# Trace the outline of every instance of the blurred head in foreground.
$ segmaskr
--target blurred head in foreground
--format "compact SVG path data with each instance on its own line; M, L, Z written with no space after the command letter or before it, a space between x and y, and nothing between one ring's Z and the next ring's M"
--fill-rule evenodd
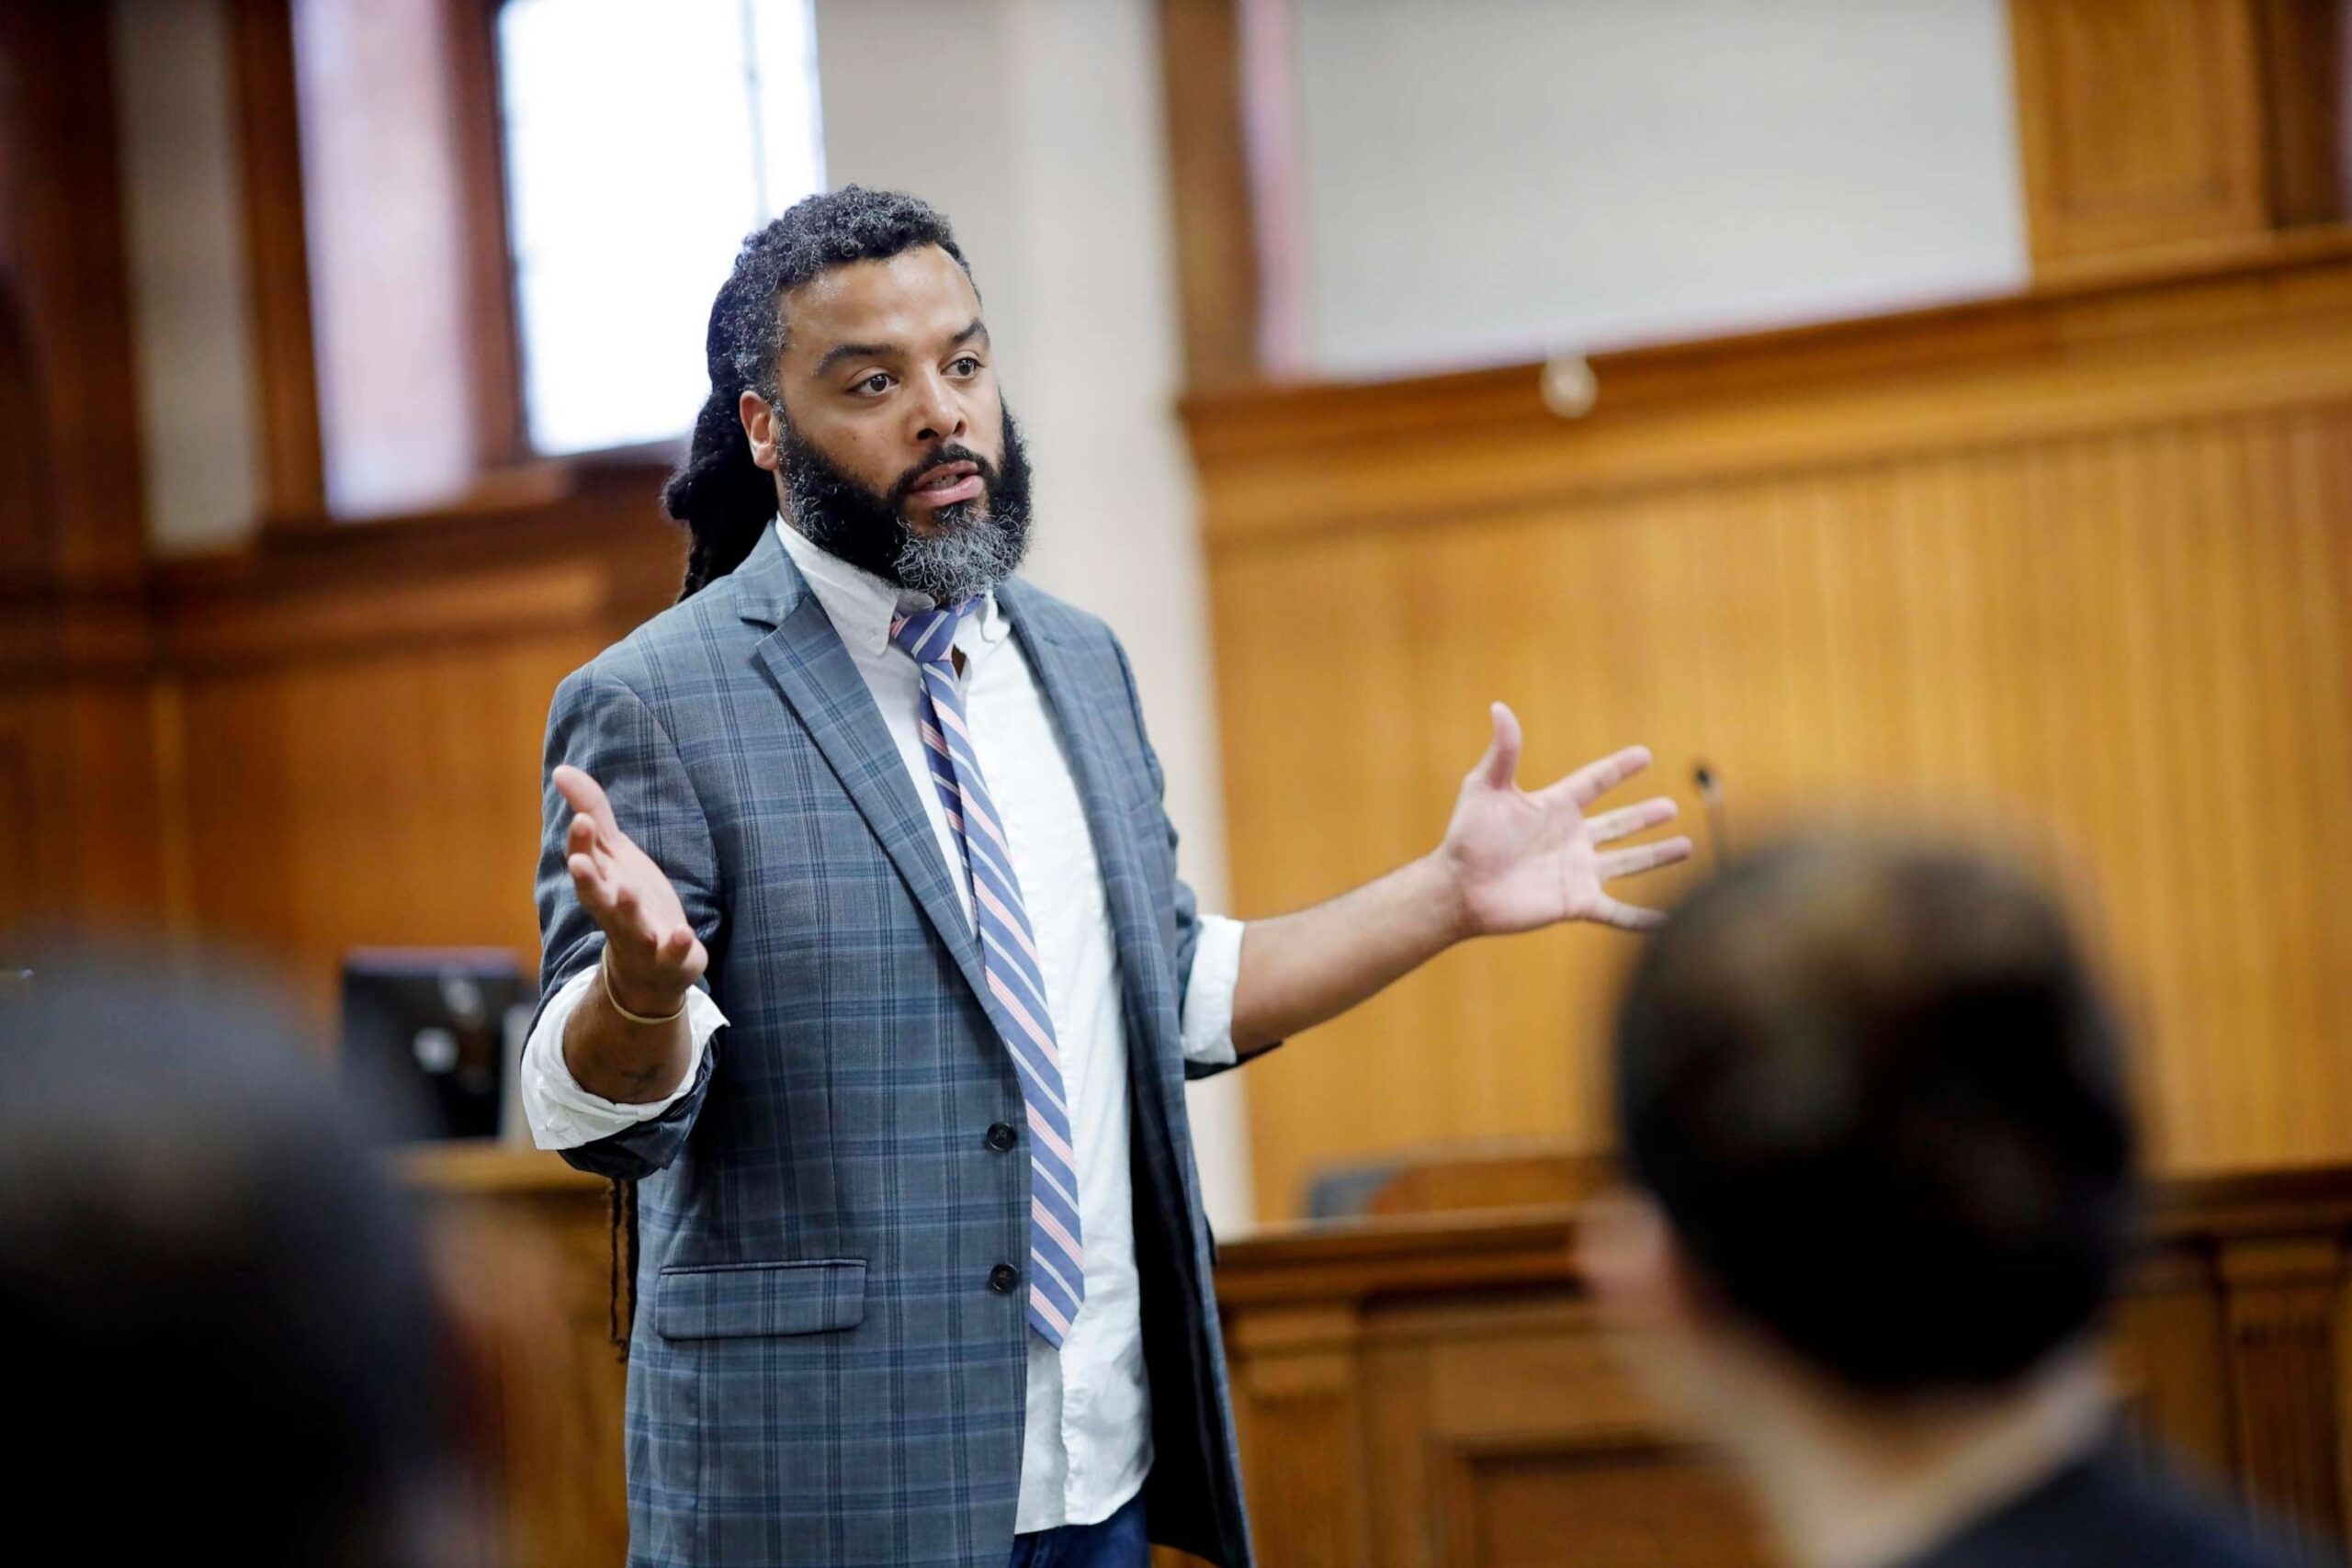
M2026 1521L2113 1544L2114 1515L2140 1508L2107 1455L2109 1402L2090 1338L2125 1262L2134 1229L2134 1141L2116 1023L2057 906L2019 872L1976 855L1895 842L1791 843L1737 864L1689 897L1653 940L1632 974L1614 1030L1617 1104L1629 1192L1594 1212L1584 1253L1589 1277L1655 1394L1724 1445L1748 1475L1786 1552L1799 1562L1863 1565L2020 1560L2005 1507L2053 1484L2059 1503ZM2195 1517L2165 1523L2184 1547L2211 1540ZM2226 1552L2145 1561L2260 1561Z
M193 1553L251 1563L388 1565L445 1561L447 1458L435 1315L415 1235L371 1153L284 1019L251 991L173 978L164 964L82 959L42 963L0 987L0 1053L8 1079L0 1100L0 1327L12 1366L8 1405L25 1445L15 1476L19 1495L72 1528L80 1555L100 1561L175 1561Z

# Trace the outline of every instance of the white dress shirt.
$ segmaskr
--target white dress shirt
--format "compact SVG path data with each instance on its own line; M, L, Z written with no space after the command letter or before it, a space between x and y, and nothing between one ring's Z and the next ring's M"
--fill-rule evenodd
M1117 952L1104 886L1076 782L1029 661L991 595L957 630L966 709L978 761L1008 837L1012 864L1035 932L1071 1114L1084 1245L1086 1299L1059 1352L1030 1333L1024 1452L1015 1528L1019 1533L1102 1521L1137 1494L1151 1461L1149 1415L1134 1250L1125 1029ZM932 604L836 558L779 524L780 536L863 675L932 824L945 866L962 865L954 829L931 782L919 728L920 677L913 660L888 642L892 619ZM660 1115L678 1096L642 1104L614 1103L585 1091L569 1072L560 1044L566 1021L597 976L593 964L570 976L544 1010L526 1044L519 1075L524 1109L538 1147L573 1147ZM1222 1066L1237 1059L1229 1033L1244 926L1204 914L1182 1008L1182 1051L1191 1061ZM726 1018L699 988L688 994L692 1052L679 1092L695 1082L705 1043ZM971 894L962 875L949 875L969 919Z

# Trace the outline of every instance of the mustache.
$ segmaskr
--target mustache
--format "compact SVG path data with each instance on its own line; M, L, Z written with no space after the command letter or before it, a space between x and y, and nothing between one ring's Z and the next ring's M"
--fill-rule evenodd
M997 466L978 453L961 444L950 442L936 446L922 459L907 468L891 486L886 496L893 511L901 509L923 476L947 463L963 462L971 464L982 479L985 491L992 496L999 490L1000 475Z

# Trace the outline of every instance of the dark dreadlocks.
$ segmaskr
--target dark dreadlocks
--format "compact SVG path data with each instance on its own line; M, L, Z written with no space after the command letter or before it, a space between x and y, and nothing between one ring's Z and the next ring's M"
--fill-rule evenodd
M692 546L680 598L684 599L741 565L778 508L775 476L755 464L738 413L741 393L750 389L783 412L775 371L789 332L780 296L830 268L861 261L884 260L922 245L937 245L970 272L944 218L915 197L849 186L805 198L745 240L710 311L705 349L711 390L695 423L688 456L663 488L663 508L690 531Z

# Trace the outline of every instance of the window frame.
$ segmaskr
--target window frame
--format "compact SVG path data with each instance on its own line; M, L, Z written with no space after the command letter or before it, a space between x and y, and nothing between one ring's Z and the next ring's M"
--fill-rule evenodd
M231 73L236 108L258 426L262 533L310 535L343 526L507 513L516 506L551 504L578 490L605 488L616 476L664 474L683 450L683 438L547 457L531 447L523 385L518 300L508 227L507 175L497 48L498 16L506 0L441 0L447 72L456 107L455 175L462 198L451 220L464 261L463 316L468 355L462 377L475 455L469 479L458 494L426 508L360 517L337 515L327 502L325 442L300 141L301 88L295 51L293 0L230 0Z

